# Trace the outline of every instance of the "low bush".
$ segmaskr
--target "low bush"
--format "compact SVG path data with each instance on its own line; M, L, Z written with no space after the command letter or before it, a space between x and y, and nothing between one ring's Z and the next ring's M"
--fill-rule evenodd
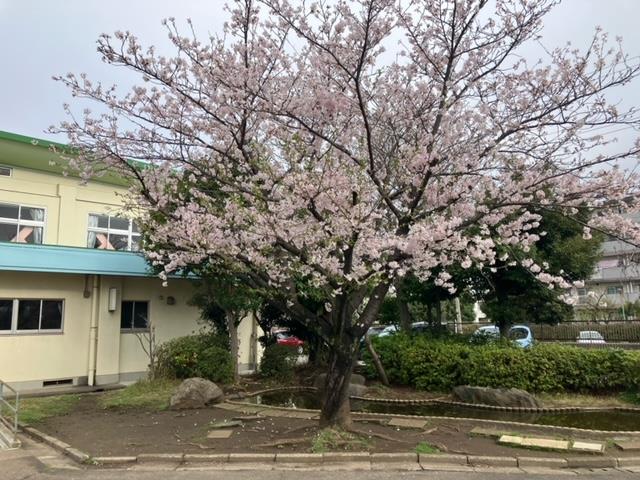
M157 369L158 375L167 378L181 378L201 377L219 383L229 383L233 381L233 365L226 338L214 334L204 333L205 334L192 335L174 339L160 346L158 352Z
M394 336L374 339L375 347L392 383L413 386L419 390L440 391L450 391L453 387L464 384L497 388L518 388L533 392L606 392L627 390L639 386L640 352L611 349L587 349L563 345L539 344L529 349L524 349L505 343L498 342L478 345L452 340L437 340L399 334ZM368 375L375 377L375 370L365 353Z
M260 364L260 373L262 377L272 379L283 383L287 383L293 380L297 353L292 347L284 345L272 344L265 348Z

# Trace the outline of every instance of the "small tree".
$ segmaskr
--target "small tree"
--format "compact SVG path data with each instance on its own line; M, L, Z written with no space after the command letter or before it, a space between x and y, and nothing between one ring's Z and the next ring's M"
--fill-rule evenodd
M202 319L211 324L217 333L227 334L229 341L229 346L233 363L233 373L234 383L239 380L238 362L239 356L239 341L237 329L241 322L259 308L262 300L258 292L244 284L241 278L234 276L228 271L199 269L203 276L198 283L197 290L191 301L192 304L200 308Z
M148 360L148 379L153 380L157 379L158 353L158 347L156 339L155 325L146 317L147 330L141 332L136 330L135 334L137 339Z
M618 214L637 207L638 176L606 165L638 155L640 144L615 150L605 133L621 126L640 126L637 109L622 110L606 100L605 93L638 77L640 66L598 30L584 51L567 46L550 51L546 63L530 65L516 53L522 45L538 38L544 17L556 2L549 0L368 0L290 4L287 0L235 1L223 36L204 39L180 33L173 19L166 23L176 56L163 57L128 32L101 36L97 47L105 62L139 72L144 83L122 97L115 90L74 75L59 78L79 97L95 100L107 108L106 114L85 113L61 124L77 154L69 160L86 178L107 168L131 180L130 208L140 212L147 231L146 255L167 273L198 263L226 265L244 274L249 286L271 292L295 316L318 329L329 349L328 372L320 424L349 426L348 385L361 338L374 320L391 284L410 273L455 293L449 270L455 265L485 267L510 258L508 247L527 253L543 236L539 212L545 209L574 219L580 210L593 212L583 234L599 228L640 244L640 227ZM567 288L571 283L528 258L513 258L551 288ZM296 285L301 278L328 299L321 312L306 309ZM631 194L632 204L621 201Z

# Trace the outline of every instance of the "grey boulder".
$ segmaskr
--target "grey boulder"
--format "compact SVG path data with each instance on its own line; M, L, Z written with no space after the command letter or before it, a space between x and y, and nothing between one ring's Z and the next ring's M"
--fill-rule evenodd
M540 408L541 404L535 396L523 390L513 388L509 389L496 389L484 387L464 386L458 386L453 389L453 396L458 400L465 403L474 404L480 404L507 407L532 408Z
M208 380L201 378L195 377L184 380L178 387L170 399L170 409L191 409L202 408L209 404L218 403L222 401L224 397L223 391L214 383Z

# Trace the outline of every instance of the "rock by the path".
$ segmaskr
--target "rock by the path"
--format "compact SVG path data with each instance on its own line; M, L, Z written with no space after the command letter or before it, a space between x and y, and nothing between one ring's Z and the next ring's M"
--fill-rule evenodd
M205 379L196 377L184 380L178 387L170 399L170 409L189 409L202 408L209 404L218 403L223 400L224 394L222 390L214 383Z
M456 399L464 403L511 407L536 408L540 408L541 404L533 395L523 390L513 388L511 389L495 389L484 387L462 386L458 386L453 389L453 394Z
M349 385L349 396L363 396L367 393L368 389L364 384L365 380L363 376L356 374L352 374L351 382ZM316 377L314 383L314 387L321 391L324 389L326 378L326 374L321 374Z

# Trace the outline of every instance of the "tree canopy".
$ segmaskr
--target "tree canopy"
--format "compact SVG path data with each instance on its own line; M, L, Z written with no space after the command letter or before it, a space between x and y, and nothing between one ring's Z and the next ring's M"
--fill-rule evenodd
M553 0L371 0L291 3L286 0L239 0L231 5L224 35L201 38L191 30L183 34L172 18L165 23L176 53L164 57L126 31L100 37L97 49L107 63L139 72L142 83L123 96L115 89L74 73L59 78L78 97L94 100L106 108L106 113L73 114L55 130L65 132L78 155L69 160L87 179L106 168L132 179L129 206L138 212L147 232L144 249L149 260L167 272L217 262L245 275L252 287L274 292L296 315L316 327L328 344L330 360L320 423L349 425L347 387L359 340L375 317L392 282L408 273L454 292L450 267L468 268L516 260L549 288L568 288L571 279L551 272L530 257L514 258L511 250L527 253L542 238L541 209L573 218L582 210L590 212L584 235L597 228L638 244L639 227L619 213L637 208L638 176L611 164L638 155L640 142L627 148L615 145L608 133L616 128L640 126L637 108L623 110L607 101L606 92L634 80L640 67L600 30L583 50L568 45L551 50L542 62L531 64L517 53L524 43L536 39ZM298 278L328 299L320 312L306 309L296 289Z

